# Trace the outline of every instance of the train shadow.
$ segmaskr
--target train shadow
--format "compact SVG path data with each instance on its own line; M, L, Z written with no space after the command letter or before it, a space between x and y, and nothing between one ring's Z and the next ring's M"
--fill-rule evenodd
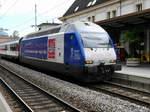
M66 75L61 73L55 72L57 71L44 70L40 68L38 68L28 64L20 62L20 61L15 59L1 58L7 61L10 61L11 62L27 68L40 72L55 78L57 78L61 80L69 82L77 85L83 86L90 85L88 84L92 85L103 84L103 82L102 81L96 82L83 82L80 80L75 79L75 78L68 75Z

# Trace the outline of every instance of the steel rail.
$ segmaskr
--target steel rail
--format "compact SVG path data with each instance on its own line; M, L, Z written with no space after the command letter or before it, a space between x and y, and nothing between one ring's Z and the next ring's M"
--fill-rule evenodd
M104 81L104 83L116 86L126 89L131 89L129 90L140 92L138 93L149 94L150 96L150 92L144 90L138 89L128 86L121 84L111 82L107 81Z
M138 90L136 91L136 89L129 88L124 86L120 86L119 84L117 85L114 84L114 86L115 86L117 87L113 87L113 84L111 86L111 83L107 83L107 85L105 85L106 81L104 84L98 85L90 85L86 86L93 90L97 91L101 91L106 93L107 95L107 93L117 96L131 100L135 102L143 104L147 106L148 105L149 107L150 103L150 96L149 92L145 92ZM142 97L148 96L148 101L146 101L139 96L142 94L146 95ZM137 92L137 94L135 93Z
M10 91L11 89L11 91L19 100L20 101L23 103L26 108L27 111L30 112L34 112L27 103L23 101L23 99L10 87L1 77L0 79L3 83L3 84L9 88Z
M40 86L36 85L30 81L26 79L25 79L19 75L17 75L17 73L5 67L4 65L0 64L0 66L9 72L18 77L26 82L27 82L31 85L35 87L43 92L48 95L52 97L61 103L67 106L71 109L76 112L80 112L84 111L77 108L65 101L59 98L53 94L48 92L42 88ZM26 107L28 107L31 112L34 112L27 103L23 101L23 100L13 89L9 87L11 91L13 91L14 94L19 98L21 102L23 102ZM9 86L6 82L5 83Z

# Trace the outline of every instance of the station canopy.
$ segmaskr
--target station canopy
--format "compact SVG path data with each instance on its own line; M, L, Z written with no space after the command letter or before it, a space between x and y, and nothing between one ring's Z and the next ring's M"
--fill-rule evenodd
M106 29L116 29L127 28L131 27L129 28L136 27L138 25L150 25L150 9L146 9L146 10L139 11L134 13L127 14L125 15L112 18L96 22L96 23L100 25Z

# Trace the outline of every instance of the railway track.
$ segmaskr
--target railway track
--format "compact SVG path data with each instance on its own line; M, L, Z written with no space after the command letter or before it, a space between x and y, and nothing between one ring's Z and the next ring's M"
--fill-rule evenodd
M20 103L20 100L16 100L17 98L12 92L12 90L11 92L3 82L0 77L0 91L7 101L8 104L13 112L26 112L27 111L25 106L24 108L24 106L21 101Z
M22 104L25 109L25 112L27 111L28 112L79 112L82 111L76 108L70 104L64 101L53 95L48 93L41 88L35 85L20 77L15 73L13 71L9 70L2 65L0 65L0 71L3 73L0 73L1 80L7 87L16 97L17 99L15 100L19 100Z
M88 86L89 88L97 91L101 91L107 93L117 96L133 101L137 103L144 104L142 105L149 106L150 104L150 93L145 91L139 90L126 86L115 83L109 82L104 82L104 83L97 85Z

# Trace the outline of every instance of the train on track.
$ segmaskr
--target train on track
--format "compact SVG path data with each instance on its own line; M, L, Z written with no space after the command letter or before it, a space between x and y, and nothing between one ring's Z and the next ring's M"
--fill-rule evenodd
M38 31L27 35L25 37L18 40L4 43L0 43L0 56L9 58L14 59L18 59L19 61L45 70L56 71L62 75L64 74L72 77L78 80L85 82L95 82L103 80L107 80L110 79L115 70L120 70L121 66L116 63L116 55L114 47L111 39L107 32L100 26L90 22L76 21L77 22L68 23L45 30Z

